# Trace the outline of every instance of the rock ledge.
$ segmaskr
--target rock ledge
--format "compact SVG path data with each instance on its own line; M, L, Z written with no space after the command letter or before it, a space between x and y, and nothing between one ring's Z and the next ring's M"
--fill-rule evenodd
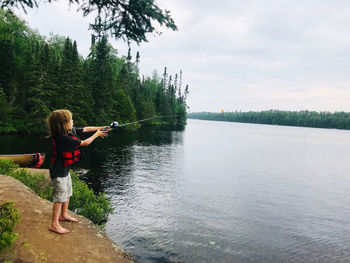
M9 201L15 201L15 207L20 211L20 222L16 225L15 232L20 235L12 248L4 254L0 254L0 263L6 260L14 262L87 262L91 263L98 262L118 262L122 263L127 262L134 262L133 258L110 240L96 225L86 218L70 212L78 219L79 223L63 222L61 224L71 232L65 235L60 235L49 231L52 213L52 202L42 199L26 186L12 177L0 175L0 204Z

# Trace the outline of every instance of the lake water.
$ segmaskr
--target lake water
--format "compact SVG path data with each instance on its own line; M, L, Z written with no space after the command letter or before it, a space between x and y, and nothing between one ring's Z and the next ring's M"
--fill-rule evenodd
M83 179L96 191L105 191L115 209L115 214L111 215L106 227L107 235L141 262L322 262L350 262L350 131L262 125L194 120L189 120L185 131L143 130L134 134L115 133L106 139L96 141L83 152L83 159L79 166L84 169ZM1 152L35 152L50 148L49 143L41 138L29 138L14 136L0 136Z

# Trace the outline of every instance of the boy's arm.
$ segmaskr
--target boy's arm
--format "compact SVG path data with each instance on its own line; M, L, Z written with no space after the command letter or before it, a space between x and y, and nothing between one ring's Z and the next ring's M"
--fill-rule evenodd
M94 132L95 132L100 129L101 130L109 128L109 126L96 127L94 126L88 126L83 128L83 133Z
M96 138L100 137L104 138L104 137L108 136L109 129L108 129L104 131L103 131L99 129L93 134L93 135L86 139L82 141L81 142L80 146L87 146L93 142Z

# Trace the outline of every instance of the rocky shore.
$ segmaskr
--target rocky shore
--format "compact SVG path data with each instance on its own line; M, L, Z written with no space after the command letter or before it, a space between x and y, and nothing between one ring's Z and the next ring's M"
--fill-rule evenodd
M13 178L8 176L0 175L0 204L9 201L15 201L15 207L19 210L20 216L20 221L16 226L15 231L19 236L12 248L3 254L0 254L0 262L8 261L17 262L88 262L92 263L97 262L114 262L127 263L134 262L133 258L110 240L99 228L86 218L70 212L75 217L78 219L79 223L63 222L61 224L71 232L64 235L60 235L49 231L52 213L52 202L42 199L22 183ZM39 172L47 175L49 171L40 169Z

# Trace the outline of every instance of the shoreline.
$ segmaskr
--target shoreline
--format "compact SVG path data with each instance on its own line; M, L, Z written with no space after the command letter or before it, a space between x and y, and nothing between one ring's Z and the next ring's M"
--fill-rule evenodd
M70 214L78 219L79 223L66 222L62 222L63 226L71 231L63 236L49 231L52 213L52 202L43 199L26 186L17 180L9 176L4 175L0 175L0 204L10 201L15 201L15 207L19 210L20 216L20 221L15 228L15 232L19 235L13 246L4 253L0 255L0 261L25 262L112 262L131 263L135 261L131 255L124 251L116 244L96 225L88 219L84 217L69 211ZM48 169L25 169L31 173L39 173L43 174L48 178Z

